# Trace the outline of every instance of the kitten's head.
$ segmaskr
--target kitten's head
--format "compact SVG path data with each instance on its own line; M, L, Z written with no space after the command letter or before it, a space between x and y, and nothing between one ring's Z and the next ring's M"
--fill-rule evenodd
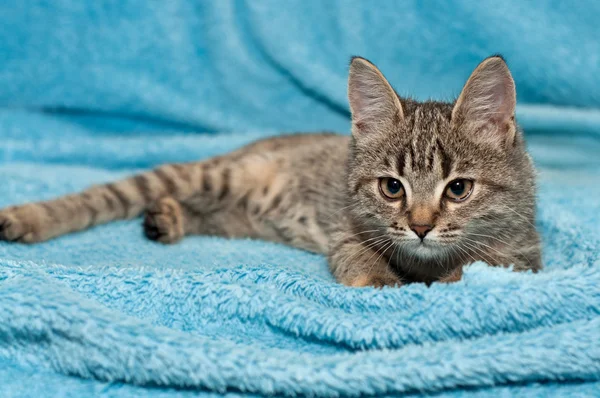
M532 240L532 245L537 245L537 235L534 227L534 171L521 134L514 120L516 99L515 86L507 65L500 56L486 58L473 72L455 103L419 102L400 98L378 69L366 59L354 58L351 63L349 81L349 97L352 114L352 141L348 172L348 190L353 202L352 215L358 223L385 236L396 251L393 255L412 259L423 268L414 272L432 275L440 272L440 267L447 268L465 264L474 259L500 264L511 263L520 254L510 248L515 239Z

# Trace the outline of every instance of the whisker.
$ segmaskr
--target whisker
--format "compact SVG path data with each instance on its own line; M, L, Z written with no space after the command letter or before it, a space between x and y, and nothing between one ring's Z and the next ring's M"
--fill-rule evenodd
M506 254L500 251L495 248L484 243L483 242L474 240L467 237L464 238L467 239L467 240L476 244L483 245L483 246L495 251L496 252L501 255L501 256L506 257Z
M344 236L344 239L348 239L362 234L368 233L379 232L379 230L375 229L372 230L362 231L352 235L348 236Z
M466 247L470 248L475 251L475 253L482 257L489 265L498 265L502 263L499 261L493 256L489 253L486 252L482 249L478 247L471 243L462 241L464 242L462 242ZM490 263L489 259L493 260Z
M390 266L390 262L395 253L399 246L400 245L396 244L393 251L391 255L389 256L387 264L389 268Z
M463 251L474 261L472 262L483 261L487 263L491 262L489 260L484 258L483 259L484 256L479 253L476 252L472 253L469 251L473 251L473 248L469 246L458 245L463 249ZM473 254L477 254L482 257L482 258L482 259L477 260L479 259L475 258Z
M459 245L454 246L461 251L463 253L467 255L475 262L477 261L470 253L459 244ZM465 262L464 261L461 255L461 262Z
M409 256L408 263L408 268L405 272L410 273L412 270L417 258L415 253L409 250L408 252Z
M397 267L398 265L399 260L398 257L400 253L400 250L399 250L398 250L396 254L395 260L396 262L395 266ZM399 249L400 248L400 245L398 244L395 246Z
M447 267L446 267L442 265L437 257L438 256L434 256L433 258L438 266L446 271L447 271Z
M356 254L362 253L362 252L367 250L378 245L379 244L385 241L385 238L381 237L379 237L379 239L364 246L361 245L361 248L357 251L353 253L352 252L352 256L347 258L348 260Z
M480 234L469 232L467 235L477 236L490 238L493 239L494 239L512 248L508 243L494 236L490 235Z
M359 255L364 253L368 251L369 250L373 250L373 252L366 261L364 261L365 265L369 263L371 258L377 254L378 252L375 247L381 244L385 244L386 240L385 238L372 244L367 247L366 250L362 250Z
M378 255L378 251L376 250L374 250L374 253L367 259L366 263L369 263L371 258L375 256L377 253ZM367 274L368 276L368 273Z
M348 265L351 259L355 258L361 254L365 252L379 244L385 242L388 238L383 236L379 236L371 239L369 240L378 239L373 242L372 242L358 250L349 255L342 264L344 267ZM364 243L367 241L363 242Z
M358 242L363 244L376 239L379 238L390 239L387 236L383 235L378 235L378 236L367 239L363 241Z
M361 204L357 203L352 203L352 204L345 206L337 210L330 214L331 215L326 216L328 221L336 215L344 210L348 209L354 206L358 206Z
M505 254L491 246L488 245L480 241L475 240L467 237L465 235L464 239L472 243L477 245L478 244L495 251L500 254L500 255L505 256Z
M394 245L394 242L392 240L386 247L381 250L381 254L377 257L373 264L370 268L368 272L367 271L367 276L369 276L373 269L377 264L380 259L387 250Z
M502 240L497 237L489 235L472 233L469 233L469 235L485 237L488 238L493 239L507 246L513 250L517 252L520 250L511 245L507 242ZM530 266L533 266L531 262L527 256L522 256L526 259ZM492 249L498 252L499 251L493 248ZM505 235L500 235L503 236ZM479 243L482 244L484 243Z
M530 225L534 228L536 228L536 226L525 216L518 212L514 209L507 205L503 203L501 205L514 213L523 219Z
M441 242L441 241L446 240L451 241L454 239L458 238L460 235L461 234L458 234L454 235L439 235L437 236L437 240Z
M506 258L506 254L498 250L493 247L489 246L482 242L471 239L465 237L465 238L474 243L482 245L491 249L498 253L505 258ZM530 266L532 266L531 262L526 256L522 256L526 259ZM512 248L512 246L508 245L508 246ZM513 248L513 250L517 250L515 249Z

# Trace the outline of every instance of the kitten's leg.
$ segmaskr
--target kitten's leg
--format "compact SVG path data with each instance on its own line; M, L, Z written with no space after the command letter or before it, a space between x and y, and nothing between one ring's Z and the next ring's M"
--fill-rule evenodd
M313 232L311 219L304 219L306 226L295 220L300 217L293 211L297 180L281 170L285 158L266 153L257 154L240 151L196 163L165 165L155 170L113 183L92 187L81 193L70 195L44 202L32 203L0 210L0 240L18 241L28 243L39 242L118 219L131 219L150 209L146 222L145 233L150 238L165 243L173 243L187 234L200 234L233 237L253 237L285 243L306 249L320 252L324 251L327 244L319 231ZM311 215L310 208L301 214Z
M247 230L241 230L241 215L233 209L211 212L210 206L197 206L191 203L177 201L172 197L164 197L159 199L147 209L144 216L143 227L144 235L151 240L166 244L172 244L177 242L187 235L199 235L236 236L236 234L231 234L230 230L239 230L239 236L251 236L253 231ZM209 197L207 202L212 201Z
M524 271L531 270L534 272L540 271L543 267L542 261L541 248L537 235L534 230L529 240L533 244L525 245L520 249L518 253L515 253L512 261L515 271Z
M369 247L369 242L365 243L355 240L350 240L340 239L331 249L328 258L331 270L337 281L345 285L356 287L372 286L377 287L402 285L401 279L390 269L387 258L379 252Z
M297 199L302 196L298 175L286 171L289 166L287 156L271 152L253 153L246 148L223 156L196 163L162 166L155 170L113 183L93 187L81 193L66 196L45 202L33 203L0 210L0 239L30 243L42 241L118 219L131 219L149 209L145 230L146 236L164 243L173 243L188 234L216 235L227 237L251 237L279 242L315 252L325 253L330 241L318 223L315 203L303 203Z
M136 217L158 199L164 196L172 196L178 200L186 199L202 189L203 181L205 186L209 167L219 162L219 157L207 162L197 163L164 165L152 171L109 184L94 186L80 193L65 196L52 200L15 206L0 210L0 240L16 241L27 243L39 242L118 219L130 219ZM210 179L211 188L222 190L224 182L211 172Z
M451 283L456 282L461 280L463 275L463 267L458 267L447 275L439 279L439 282L444 283Z

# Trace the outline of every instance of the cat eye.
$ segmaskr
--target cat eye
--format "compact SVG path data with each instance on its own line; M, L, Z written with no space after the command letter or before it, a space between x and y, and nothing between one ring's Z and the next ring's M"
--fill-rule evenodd
M473 181L466 179L458 179L450 182L447 186L444 195L449 199L456 202L460 202L466 200L470 195L472 191L473 187Z
M379 183L380 193L381 191L382 195L388 199L394 200L399 199L404 196L404 188L401 182L397 179L391 178L385 177L387 178L380 178Z

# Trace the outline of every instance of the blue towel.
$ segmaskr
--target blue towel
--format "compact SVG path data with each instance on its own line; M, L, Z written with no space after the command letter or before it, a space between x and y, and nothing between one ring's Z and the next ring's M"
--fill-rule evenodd
M543 236L545 269L536 275L472 264L458 284L409 285L400 289L350 289L334 283L323 257L273 243L195 236L171 247L144 240L140 220L118 222L34 246L0 244L0 396L94 396L301 395L334 396L434 394L439 397L600 395L600 110L597 1L578 2L580 10L563 2L543 1L532 7L513 0L498 4L456 2L332 2L289 0L195 2L182 0L102 2L14 0L0 3L0 194L0 207L69 193L167 162L193 160L227 152L255 139L288 131L334 130L347 134L350 121L344 86L350 54L359 54L375 61L400 93L418 98L452 99L479 60L495 51L505 54L518 85L518 114L539 172L538 226Z

